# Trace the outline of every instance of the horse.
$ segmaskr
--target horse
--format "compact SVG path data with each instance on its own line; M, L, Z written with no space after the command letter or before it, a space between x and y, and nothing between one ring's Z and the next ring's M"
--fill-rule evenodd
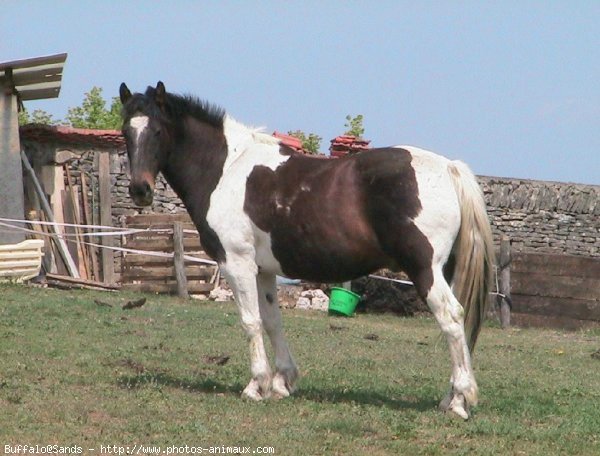
M494 256L491 230L482 192L473 174L465 164L416 147L402 146L372 149L337 159L319 159L292 150L278 139L237 122L221 108L191 95L169 94L160 80L155 87L149 86L145 92L132 94L124 82L120 87L124 135L130 168L130 195L137 206L151 205L156 176L160 172L183 202L198 231L204 251L215 260L232 290L249 343L251 377L241 396L258 401L272 396L283 398L294 392L299 372L284 334L277 298L276 275L324 283L349 281L383 268L405 271L437 320L448 342L452 367L449 392L440 403L440 408L467 419L479 396L470 358L486 312ZM275 353L275 373L271 369L263 340L263 329L269 337Z

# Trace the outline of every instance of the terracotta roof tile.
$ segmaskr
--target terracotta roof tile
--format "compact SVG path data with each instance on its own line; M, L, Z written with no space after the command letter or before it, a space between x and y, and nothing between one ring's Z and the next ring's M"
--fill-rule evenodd
M43 143L50 143L66 145L80 145L105 148L116 148L121 149L125 147L125 142L120 130L103 130L85 129L62 126L53 126L37 124L29 124L20 127L20 134L21 140Z
M300 139L290 135L284 134L276 131L271 135L281 140L281 143L299 152L305 152L302 146L302 142Z
M349 135L341 135L331 140L330 152L331 156L336 157L340 157L344 156L348 154L370 149L370 141L359 138Z

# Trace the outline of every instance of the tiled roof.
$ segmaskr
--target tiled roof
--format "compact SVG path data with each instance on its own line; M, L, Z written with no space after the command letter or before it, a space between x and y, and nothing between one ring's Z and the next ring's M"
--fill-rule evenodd
M20 136L22 141L28 141L40 143L50 143L64 145L76 145L92 147L122 149L126 146L121 130L105 130L85 129L62 126L53 126L38 124L30 124L20 127ZM370 141L348 135L342 135L331 140L330 152L332 157L340 157L347 154L369 149ZM275 131L272 135L279 139L282 143L299 152L307 153L302 147L301 139Z
M105 130L85 129L62 126L53 126L37 124L29 124L20 127L20 136L22 141L28 141L42 143L51 143L65 145L79 145L91 147L110 148L116 148L121 149L125 147L125 142L121 131L117 130Z
M348 154L370 149L369 145L370 141L350 135L342 135L331 140L330 152L332 157L340 157Z
M300 139L290 135L284 134L276 131L271 135L281 140L281 142L294 150L300 152L305 152L302 146L302 142Z

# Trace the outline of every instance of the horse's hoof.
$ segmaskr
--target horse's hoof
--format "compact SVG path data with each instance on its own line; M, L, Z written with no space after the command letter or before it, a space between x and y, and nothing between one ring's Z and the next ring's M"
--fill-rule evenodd
M263 397L256 391L248 391L244 390L242 393L242 398L244 399L251 400L256 402L264 400L263 399Z
M296 386L299 376L299 372L296 366L293 365L289 367L278 371L273 381L273 385L276 384L275 378L279 378L276 383L279 383L288 391L288 394L293 394L296 388Z
M243 391L242 394L242 398L248 399L254 401L260 401L269 397L270 395L270 390L263 392L260 387L258 380L252 379Z
M439 403L439 409L447 413L450 412L464 420L469 420L468 406L466 400L462 394L455 394L451 392Z
M449 411L453 413L464 420L468 420L469 419L469 415L467 411L461 406L460 405L456 405L451 407Z
M477 406L478 402L478 389L477 385L473 382L473 386L463 392L464 397L467 405L470 406Z
M290 389L288 389L287 383L285 378L282 374L278 373L273 377L272 388L272 392L276 398L282 398L289 397L291 393Z

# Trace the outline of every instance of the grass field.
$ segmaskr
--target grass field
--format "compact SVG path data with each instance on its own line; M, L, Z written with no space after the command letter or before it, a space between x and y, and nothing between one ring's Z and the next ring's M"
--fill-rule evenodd
M7 444L78 445L88 454L99 454L99 445L135 445L221 446L273 447L277 455L497 454L600 455L600 361L591 355L600 349L600 331L565 333L549 330L508 330L485 327L474 360L482 400L467 423L437 412L436 405L448 388L449 362L447 350L433 319L367 315L345 320L305 311L283 311L289 340L303 376L295 397L252 404L239 398L249 376L246 344L233 303L202 303L148 294L144 307L123 311L120 305L141 295L79 291L62 291L5 285L0 287L0 453ZM110 307L97 305L95 299L114 305Z

